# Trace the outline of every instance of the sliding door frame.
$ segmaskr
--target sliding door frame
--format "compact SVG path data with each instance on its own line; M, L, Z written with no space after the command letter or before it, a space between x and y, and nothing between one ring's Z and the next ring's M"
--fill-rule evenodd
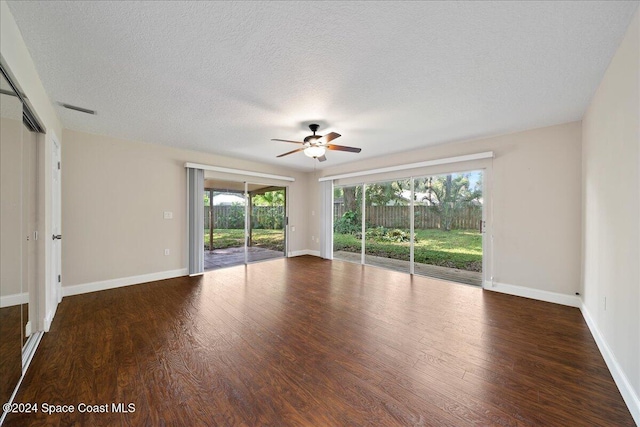
M194 169L205 171L211 171L221 175L219 179L244 183L245 211L244 264L248 265L248 246L247 242L248 230L248 217L247 213L248 205L248 185L253 183L260 184L260 177L276 182L272 185L284 188L285 194L285 215L283 227L284 239L284 244L283 257L285 258L289 256L289 201L289 183L295 182L295 178L288 176L277 175L259 172L222 167L190 162L186 162L184 165L187 170ZM187 264L191 265L193 261L192 257L199 257L196 255L192 255L188 249L194 245L193 239L189 231L195 222L202 225L202 235L199 240L204 240L204 209L200 209L193 216L189 210L189 197L187 197ZM204 242L199 246L200 258L204 259ZM203 178L201 188L199 188L200 194L204 194L205 187ZM187 195L189 195L189 180L187 175ZM202 272L197 274L204 274L204 268Z
M471 165L456 168L454 163L436 163L452 166L438 169L437 171L416 171L409 176L396 176L387 179L409 179L411 188L410 206L410 246L409 275L415 275L415 254L414 250L415 238L415 178L477 171L482 173L482 195L483 199L482 214L482 279L481 288L488 288L492 286L493 280L493 196L491 192L493 176L492 171L492 163L475 166ZM361 211L361 254L360 265L367 265L365 256L366 248L366 185L385 181L378 180L371 176L357 184L347 184L338 186L351 186L360 187L362 192ZM325 233L323 239L329 243L327 258L333 260L333 206L331 206L331 213L327 218L327 211L321 220L328 222L329 226L324 227ZM321 185L326 181L331 182L331 195L336 187L335 180L331 179L321 178ZM359 172L357 176L363 176ZM337 178L349 175L345 174Z

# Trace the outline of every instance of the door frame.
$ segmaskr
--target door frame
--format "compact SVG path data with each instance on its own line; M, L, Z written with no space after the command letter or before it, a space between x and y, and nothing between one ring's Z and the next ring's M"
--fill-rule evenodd
M61 209L61 179L62 171L61 152L60 145L56 138L52 138L52 161L51 165L52 177L52 191L51 195L52 217L51 223L52 225L52 235L62 236ZM56 290L54 293L57 303L61 302L62 298L62 268L61 264L62 252L62 239L53 240L52 236L52 287Z
M289 229L288 221L289 217L289 185L282 183L275 184L262 182L258 179L235 179L227 177L221 177L219 178L212 178L236 184L242 184L242 192L238 191L237 195L241 194L244 199L244 225L243 229L244 233L243 244L243 263L233 265L247 265L252 263L271 260L272 259L285 258L289 257ZM250 196L249 185L262 185L276 188L284 191L285 202L284 205L284 215L282 228L284 243L281 257L277 257L260 260L250 261L248 251L249 245L251 222L252 216L250 210L252 207L250 203ZM210 212L213 212L213 195L216 189L212 187L205 187L203 187L203 194L209 191L210 197ZM203 224L209 224L204 219L204 208L201 214L203 218ZM201 250L204 257L205 250L203 244ZM209 247L214 245L212 240ZM209 177L204 180L205 182L212 177ZM214 226L215 220L212 224Z
M266 185L278 188L284 190L284 215L282 228L284 241L283 257L285 258L289 257L289 250L288 252L289 244L288 240L289 234L289 203L288 199L289 195L289 186L277 184L278 185L266 184L257 181L245 181L245 195L247 208L245 218L245 248L248 248L248 240L251 236L249 231L251 216L249 210L253 207L250 204L248 186L251 184ZM248 255L245 258L245 264L252 263L257 261L248 262ZM270 259L276 259L275 257ZM247 250L245 249L245 254Z

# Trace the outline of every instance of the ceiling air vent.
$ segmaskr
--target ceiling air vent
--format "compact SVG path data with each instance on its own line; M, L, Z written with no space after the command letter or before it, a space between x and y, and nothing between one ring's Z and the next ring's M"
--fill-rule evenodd
M60 103L61 106L68 109L88 114L95 115L98 113L94 110L92 110L72 105L64 103Z

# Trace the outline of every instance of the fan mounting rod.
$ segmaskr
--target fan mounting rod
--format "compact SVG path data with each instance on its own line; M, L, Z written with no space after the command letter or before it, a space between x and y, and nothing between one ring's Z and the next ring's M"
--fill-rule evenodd
M322 137L316 134L317 129L319 128L319 124L310 124L309 127L312 130L313 134L308 136L304 138L304 144L308 146L313 145L318 145L320 144L316 142Z

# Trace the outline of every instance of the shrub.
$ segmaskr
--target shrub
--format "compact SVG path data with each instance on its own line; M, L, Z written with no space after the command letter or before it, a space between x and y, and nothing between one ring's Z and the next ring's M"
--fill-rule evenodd
M245 210L244 206L238 204L234 204L230 206L219 207L215 206L211 209L214 209L214 229L244 229L245 214Z
M411 238L410 237L410 232L399 229L388 230L386 237L385 235L385 238L395 242L410 242ZM414 235L414 241L417 242L417 239Z
M397 229L388 229L384 227L380 226L378 227L374 227L368 228L365 235L367 240L373 240L379 242L410 243L410 232L405 230ZM358 232L359 233L355 233L359 239L362 234ZM417 236L413 238L416 243L418 242Z
M253 228L271 229L274 230L283 229L283 212L281 208L277 207L269 207L271 208L264 209L258 217L257 226Z
M350 211L346 211L334 224L334 232L342 234L354 234L358 233L361 229L361 224L359 220L356 212Z

